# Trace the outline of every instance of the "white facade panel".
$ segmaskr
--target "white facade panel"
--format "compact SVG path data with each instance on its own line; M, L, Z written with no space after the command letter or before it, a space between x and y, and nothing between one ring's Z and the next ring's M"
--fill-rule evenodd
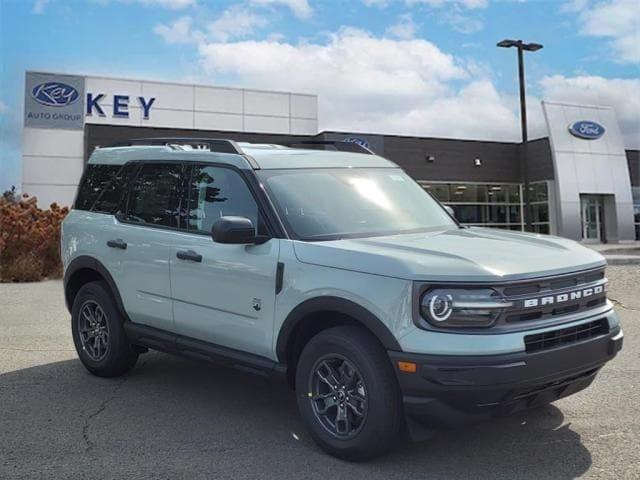
M108 114L104 116L96 115L86 116L85 123L107 125L119 125L140 126L142 119L142 109L139 107L131 106L127 109L128 113L127 117L119 116L112 116L112 106L108 106L107 104L101 104L106 114L109 108Z
M298 135L315 135L318 130L318 124L317 119L311 119L291 118L291 126L290 133Z
M195 111L195 128L203 130L220 130L243 131L243 116L239 114L217 113Z
M33 156L27 155L23 157L23 176L25 183L34 184L73 185L78 183L83 171L83 161L82 157L67 157Z
M100 94L105 95L100 101L100 105L104 105L113 106L113 95L121 95L130 97L130 104L135 104L137 101L137 97L142 96L142 82L140 81L114 79L98 77L86 77L85 84L85 88L87 92L91 93L94 97Z
M65 206L70 207L73 203L77 189L77 185L71 185L67 186L59 185L44 185L23 183L22 190L31 196L37 198L39 207L45 209L49 207L52 203L56 203L61 206Z
M552 102L543 102L543 110L547 124L555 173L557 209L558 217L558 230L561 235L578 240L582 239L581 195L604 195L603 203L612 205L606 209L610 213L605 217L604 224L609 240L634 240L635 236L630 179L624 146L614 110L610 107L574 105ZM599 138L581 138L572 134L568 128L577 122L595 122L605 129Z
M142 125L152 127L177 128L194 129L194 111L172 110L156 109L148 120L143 120Z
M290 119L286 117L271 117L247 115L244 121L244 130L247 132L268 133L290 134Z
M286 93L281 93L244 90L244 113L251 115L261 115L265 116L270 115L288 117L290 114L290 95Z
M618 127L618 121L614 109L608 109L599 111L602 126L603 125L615 125L615 128L608 129L604 136L601 138L606 139L607 147L607 153L612 154L619 154L619 146L624 146L624 141L620 130Z
M163 109L173 109L178 110L193 111L194 107L194 91L195 87L191 85L186 85L170 84L151 82L142 82L142 96L148 99L152 97L156 99L153 107L154 113ZM181 128L179 125L175 128Z
M83 157L84 136L84 132L79 130L44 129L38 128L23 128L23 155L42 156Z
M317 108L317 97L312 95L291 94L291 116L295 118L308 119L312 119L317 120L318 113Z
M240 89L231 89L212 87L207 87L195 86L195 107L196 111L243 114L243 91Z

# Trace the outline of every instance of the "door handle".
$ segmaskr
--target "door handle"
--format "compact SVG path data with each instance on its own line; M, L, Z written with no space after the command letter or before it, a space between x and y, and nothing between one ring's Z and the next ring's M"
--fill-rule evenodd
M108 240L107 242L107 246L111 248L115 248L123 250L126 250L128 244L121 239L116 239L114 240Z
M178 251L175 256L179 259L183 260L187 260L200 263L201 261L202 263L202 255L199 254L192 250L189 250L185 251Z

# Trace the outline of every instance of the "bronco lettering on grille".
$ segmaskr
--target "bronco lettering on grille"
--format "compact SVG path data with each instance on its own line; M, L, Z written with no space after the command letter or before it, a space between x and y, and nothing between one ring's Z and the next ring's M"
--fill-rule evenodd
M562 303L569 301L578 300L600 294L604 293L606 289L606 284L603 284L592 287L565 293L534 298L524 300L523 303L524 308L529 308L548 305L552 305Z

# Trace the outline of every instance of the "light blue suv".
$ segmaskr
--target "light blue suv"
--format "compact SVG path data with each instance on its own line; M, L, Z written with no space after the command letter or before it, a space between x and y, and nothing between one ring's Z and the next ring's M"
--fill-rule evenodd
M623 335L606 293L605 262L600 255L571 241L555 237L461 226L442 206L393 163L354 144L333 143L295 148L206 139L141 139L122 146L97 149L89 159L74 206L63 225L62 246L66 303L72 316L73 339L82 363L95 375L108 377L124 374L148 348L213 361L262 374L282 376L295 388L301 417L318 445L335 456L355 460L376 456L394 447L403 430L423 438L435 427L455 425L550 402L588 387L601 367L621 349Z

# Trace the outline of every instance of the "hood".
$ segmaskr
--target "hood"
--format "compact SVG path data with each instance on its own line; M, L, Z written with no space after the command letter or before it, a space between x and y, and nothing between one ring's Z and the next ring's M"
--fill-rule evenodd
M412 280L490 282L524 279L572 272L606 265L601 255L573 241L557 237L484 228L455 228L424 233L355 239L346 239L322 242L293 242L296 255L301 262L349 270Z

